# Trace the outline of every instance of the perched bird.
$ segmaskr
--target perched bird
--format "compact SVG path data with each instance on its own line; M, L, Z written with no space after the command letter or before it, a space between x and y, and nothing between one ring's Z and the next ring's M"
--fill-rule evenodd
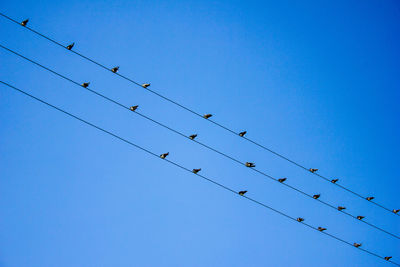
M150 83L144 83L146 84L142 84L142 87L146 88L150 86Z
M242 196L248 192L246 191L239 191L238 194Z
M346 208L342 206L338 206L338 210L341 211L345 209L346 209Z
M73 43L69 45L66 47L68 50L71 50L74 46L75 43Z
M384 257L385 260L389 261L392 257L393 256L388 256Z
M319 227L318 226L318 230L322 232L323 231L327 230L327 228Z
M26 26L29 20L30 19L27 19L21 22L21 24L22 26Z
M82 83L81 86L85 88L87 88L89 86L90 82L84 82L86 83Z
M245 165L247 167L255 167L255 164L251 162L246 162Z
M193 169L193 173L197 174L200 170L201 172L201 168L197 169Z
M396 215L399 211L400 213L400 209L395 210L397 209L393 209L393 211Z
M310 168L309 171L313 173L317 172L319 170L317 169Z
M130 109L131 111L135 111L138 107L138 105L134 105L136 106L131 106Z
M374 197L368 197L366 198L369 202L370 201L374 199Z
M203 117L206 119L210 119L208 118L212 117L212 114L205 114Z
M240 132L239 135L239 136L243 137L247 132L248 131L242 131L244 132Z
M159 156L163 159L165 159L169 154L169 152L162 154Z
M359 220L361 220L366 217L363 216L357 216L358 221Z
M363 244L359 243L354 243L353 245L358 248L359 247Z
M332 179L331 181L332 183L336 183L339 179Z
M288 179L286 178L280 178L277 180L281 183L282 183Z
M110 70L114 73L115 73L119 70L119 66L117 66L113 68Z
M305 220L303 218L299 217L296 219L298 222L303 222Z
M317 194L313 195L313 197L314 199L318 199L320 196L320 194Z
M193 134L188 137L192 140L194 140L197 136L197 134Z

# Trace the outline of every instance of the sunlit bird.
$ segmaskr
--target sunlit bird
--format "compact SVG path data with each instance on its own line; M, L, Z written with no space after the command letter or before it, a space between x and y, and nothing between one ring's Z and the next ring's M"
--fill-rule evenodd
M341 211L345 209L346 209L346 208L342 206L338 206L338 210Z
M142 87L146 88L150 86L150 83L145 83L141 85L143 86Z
M203 117L206 119L210 119L208 118L212 117L212 114L205 114Z
M359 247L363 246L362 245L361 243L354 243L353 245L358 248Z
M131 106L130 109L131 111L135 111L138 107L138 105L134 105L136 106Z
M357 216L357 219L360 220L364 219L366 217L364 216Z
M239 191L238 194L242 196L248 192L246 191Z
M119 70L119 66L117 66L113 68L110 70L114 73L115 73Z
M84 82L86 83L82 83L81 86L85 88L87 88L89 86L90 82Z
M298 217L296 220L299 222L303 222L304 220L304 218Z
M160 158L165 159L169 154L169 152L163 154L162 155L161 153Z
M193 134L188 137L192 140L194 140L197 136L197 134Z
M320 194L317 194L313 195L313 197L314 199L318 199L320 196Z
M392 257L393 256L388 256L384 257L385 260L389 261Z
M243 137L247 132L248 131L242 131L244 132L240 132L239 135L239 136Z
M396 214L400 212L400 209L393 209L393 212Z
M193 173L197 174L197 173L201 171L201 168L197 169L193 169Z
M372 197L369 197L365 198L369 201L373 200L375 198L371 196Z
M282 183L288 179L286 178L280 178L277 180L281 183Z
M66 47L68 50L70 50L74 47L75 43L73 43L69 45Z
M255 164L251 162L246 162L245 165L247 167L255 167Z
M310 168L309 171L313 173L317 172L319 170L317 169Z
M318 230L322 232L323 231L327 230L327 228L319 227L318 226Z
M21 25L25 27L27 24L29 20L30 19L27 19L23 21L22 20Z
M339 179L332 179L331 181L332 183L336 183Z

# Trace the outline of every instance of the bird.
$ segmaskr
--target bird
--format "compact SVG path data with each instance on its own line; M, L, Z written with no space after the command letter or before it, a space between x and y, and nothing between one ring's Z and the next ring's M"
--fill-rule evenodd
M319 170L317 169L310 168L309 171L313 173L317 172Z
M331 181L332 183L336 183L339 179L332 179Z
M247 167L255 167L255 164L251 162L246 162L245 165Z
M205 114L203 117L206 119L210 119L208 118L212 117L212 114Z
M30 19L27 19L21 22L21 24L22 26L26 26L29 20Z
M363 245L360 243L354 243L353 245L358 248L359 247Z
M318 230L322 232L323 231L327 230L327 228L319 227L318 226Z
M165 159L169 154L169 152L162 154L159 156L163 159Z
M346 208L342 206L338 206L338 210L341 211L345 209L346 209Z
M134 105L136 106L131 106L130 109L131 111L135 111L138 107L138 105Z
M242 196L245 196L243 195L247 193L247 191L239 191L238 194Z
M119 70L119 66L117 66L113 68L110 70L114 73L115 73Z
M242 131L244 132L240 132L239 135L239 136L243 137L247 132L248 131Z
M89 86L90 82L84 82L86 83L82 83L81 86L85 88L87 88Z
M197 136L197 134L193 134L188 137L192 140L194 140Z
M69 45L66 47L68 50L70 50L74 47L75 43L73 43Z
M365 198L369 201L373 200L375 198L371 196L372 197L369 197Z
M282 183L288 179L286 178L280 178L279 177L278 182Z
M201 172L201 168L197 169L193 169L193 173L197 174L200 170Z
M142 87L146 88L150 86L150 83L145 83L141 85L143 86Z
M384 257L385 260L389 261L392 257L393 256L388 256Z
M400 213L400 209L395 210L397 209L393 209L393 211L396 215L399 211Z
M357 216L358 221L359 220L361 220L366 217L364 216Z
M314 199L318 199L320 196L320 194L317 194L313 195L313 197Z
M303 218L299 217L296 219L298 222L303 222L305 220Z

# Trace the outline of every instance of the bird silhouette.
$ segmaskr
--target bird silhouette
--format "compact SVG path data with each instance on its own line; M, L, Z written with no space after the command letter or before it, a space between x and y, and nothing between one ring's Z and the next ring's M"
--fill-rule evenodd
M30 19L27 19L23 21L22 20L21 25L25 27L27 24L29 20Z
M81 86L85 88L87 88L89 86L90 82L84 82L86 83L82 83Z
M255 164L251 162L246 162L245 165L247 167L255 167Z
M327 230L327 228L319 227L318 226L318 230L322 232L323 231Z
M169 152L162 154L159 156L163 159L165 159L169 154Z
M197 134L193 134L188 137L192 140L194 140L197 136Z
M117 66L113 68L110 70L114 73L115 73L119 70L119 66Z
M319 170L317 169L310 168L309 171L313 173L317 172Z
M399 211L400 213L400 209L393 209L393 211L396 215Z
M358 221L359 220L361 220L366 217L364 216L357 216Z
M345 209L346 209L346 208L342 206L338 206L338 210L341 211Z
M388 256L384 257L385 260L389 261L392 257L393 256Z
M136 106L131 106L130 109L131 111L135 111L138 107L138 105L134 105Z
M365 198L369 201L373 200L375 198L371 196L372 197L369 197Z
M320 196L320 194L317 194L313 195L313 197L314 199L318 199Z
M360 243L354 243L353 245L358 248L359 247L363 245Z
M248 131L242 131L244 132L240 132L239 135L239 136L243 137L247 132Z
M277 180L281 183L282 183L288 179L286 178L280 178Z
M193 173L197 174L200 170L201 172L201 168L197 169L193 169Z
M66 47L68 50L70 50L74 47L75 43L73 43L69 45Z
M145 83L141 85L143 86L142 87L146 88L150 86L150 83Z
M332 179L331 181L332 183L336 183L339 179Z
M242 196L248 192L246 191L239 191L238 194Z
M210 119L208 118L212 117L212 114L205 114L203 117L206 119Z
M299 222L303 222L304 220L304 218L298 217L296 220Z

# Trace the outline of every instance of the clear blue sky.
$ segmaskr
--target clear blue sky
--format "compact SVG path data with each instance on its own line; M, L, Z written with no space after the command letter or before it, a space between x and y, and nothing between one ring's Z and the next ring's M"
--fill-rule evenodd
M378 202L390 208L400 208L398 169L399 164L400 34L400 5L398 1L152 1L45 1L1 1L0 11L18 20L29 18L30 26L66 44L76 42L76 50L109 66L120 65L120 73L142 82L151 82L153 89L181 102L201 113L212 113L217 121L238 131L247 130L248 136L307 166L318 168L327 177L339 177L342 184L365 195L374 195ZM385 262L262 208L61 114L4 86L0 86L0 267L141 266L393 266ZM190 168L203 168L202 173L236 190L249 190L248 195L291 215L304 217L311 225L327 227L329 232L351 242L362 242L364 248L400 261L400 241L388 236L263 177L93 95L5 51L0 49L0 69L1 79L116 133L157 153L170 152L170 159ZM276 177L288 177L288 183L310 193L321 193L324 200L335 205L345 205L353 215L365 215L367 221L398 234L400 218L351 195L184 111L44 40L0 17L1 43L80 82L91 81L91 88L128 105L140 105L140 111L187 134L197 133L199 140L246 161L254 161L259 169Z

